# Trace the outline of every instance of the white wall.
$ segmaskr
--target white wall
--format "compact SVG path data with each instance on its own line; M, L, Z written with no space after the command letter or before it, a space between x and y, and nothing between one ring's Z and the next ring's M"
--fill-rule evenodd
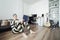
M43 22L46 22L46 13L50 12L49 11L49 5L48 0L41 0L39 1L29 5L28 3L25 5L29 6L27 7L24 6L25 9L23 10L25 11L24 15L25 13L29 15L34 14L38 14L36 15L41 16L41 14L45 14L45 21ZM27 9L28 12L26 12Z
M0 0L0 19L11 19L13 14L16 13L20 19L21 17L23 12L22 9L22 0Z
M49 9L48 11L48 0L40 0L42 1L38 1L37 3L30 5L29 9L29 13L38 13L36 14L41 15L43 12L43 14L48 13Z
M29 15L29 5L25 3L23 3L24 15Z
M60 26L60 0L59 1L59 28Z
M18 0L18 7L19 5L18 10L18 14L17 12L19 19L22 19L23 17L23 12L24 14L23 9L24 11L23 6L23 1L22 0Z

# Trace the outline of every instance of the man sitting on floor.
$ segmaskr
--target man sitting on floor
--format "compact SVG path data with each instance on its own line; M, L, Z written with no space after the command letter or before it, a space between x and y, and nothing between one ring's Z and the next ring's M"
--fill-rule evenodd
M24 33L23 32L24 30L23 21L24 20L20 21L17 19L17 15L15 14L13 14L13 20L11 24L12 32L15 33L22 33L25 38L28 36Z
M24 22L24 19L20 21L17 19L17 15L15 14L13 14L13 19L14 19L11 24L13 26L11 26L13 34L14 33L22 33L25 38L27 38L26 32L30 31L30 33L36 33L34 32L31 30L30 29L30 25L29 27L28 22Z

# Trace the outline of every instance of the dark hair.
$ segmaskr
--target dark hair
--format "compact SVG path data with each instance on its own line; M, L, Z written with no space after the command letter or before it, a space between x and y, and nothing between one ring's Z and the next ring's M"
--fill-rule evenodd
M13 16L17 16L17 14L13 14Z

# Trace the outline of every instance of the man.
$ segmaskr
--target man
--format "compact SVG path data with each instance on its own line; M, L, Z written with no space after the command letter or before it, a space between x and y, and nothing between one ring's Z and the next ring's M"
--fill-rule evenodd
M22 33L23 37L27 38L27 36L24 32L24 29L23 20L20 20L20 22L17 18L17 14L13 14L13 20L11 24L13 26L11 26L13 34L14 33Z
M13 34L14 33L18 33L17 25L18 25L19 20L17 19L17 15L15 14L13 14L13 20L11 24L13 26L11 26Z

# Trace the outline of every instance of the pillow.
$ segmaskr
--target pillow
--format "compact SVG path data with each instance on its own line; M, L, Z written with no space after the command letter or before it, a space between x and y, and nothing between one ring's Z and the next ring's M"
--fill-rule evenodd
M23 16L24 22L25 22L29 20L29 16L25 15Z
M7 20L3 20L1 24L1 26L9 26L10 24L11 23Z

